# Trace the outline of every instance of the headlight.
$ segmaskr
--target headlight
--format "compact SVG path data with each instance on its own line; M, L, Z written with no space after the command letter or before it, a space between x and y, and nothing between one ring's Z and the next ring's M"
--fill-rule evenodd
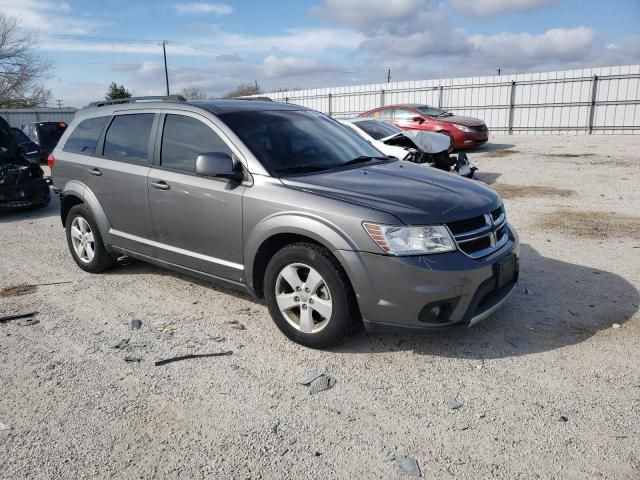
M466 126L458 124L453 123L452 125L459 130L464 132L469 133L473 132L473 130Z
M370 223L363 223L363 227L378 246L387 253L394 255L421 255L448 252L456 250L455 244L447 228L439 225L431 226L407 227L403 226L381 225Z

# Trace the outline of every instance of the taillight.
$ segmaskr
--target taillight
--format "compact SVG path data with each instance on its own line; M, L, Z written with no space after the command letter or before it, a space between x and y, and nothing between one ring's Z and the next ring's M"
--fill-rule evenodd
M51 170L52 173L55 163L55 158L53 154L51 152L48 156L47 161L48 165Z

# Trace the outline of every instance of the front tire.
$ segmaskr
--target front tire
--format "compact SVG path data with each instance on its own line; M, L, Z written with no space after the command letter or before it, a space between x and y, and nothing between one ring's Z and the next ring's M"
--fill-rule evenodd
M352 331L359 318L359 313L353 292L346 274L335 258L325 249L311 243L299 243L285 247L272 257L265 271L264 286L265 296L271 316L279 329L290 339L299 344L313 348L325 348L336 344Z
M65 225L66 229L66 233L69 249L74 260L81 269L90 273L99 273L111 267L115 264L115 259L106 249L103 243L101 236L94 218L89 208L84 204L80 204L71 208L67 216Z

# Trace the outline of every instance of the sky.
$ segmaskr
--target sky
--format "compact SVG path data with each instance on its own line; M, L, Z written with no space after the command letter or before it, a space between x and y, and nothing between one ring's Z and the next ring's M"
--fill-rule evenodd
M52 91L52 104L60 99L64 106L81 106L103 97L110 82L122 83L136 96L165 94L165 78L161 42L165 40L171 93L178 93L185 88L198 88L209 97L218 97L241 83L258 82L263 91L386 82L389 68L392 81L495 74L499 67L503 73L550 70L640 63L640 0L301 0L282 2L251 0L229 1L111 0L0 0L0 13L18 18L21 30L34 36L39 53L51 61L53 69L44 83Z

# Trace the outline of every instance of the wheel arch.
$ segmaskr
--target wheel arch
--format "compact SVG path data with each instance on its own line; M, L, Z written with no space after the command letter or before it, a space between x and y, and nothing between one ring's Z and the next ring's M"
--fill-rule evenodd
M109 234L110 224L106 215L98 200L91 190L87 186L80 182L75 180L67 183L62 193L61 210L61 218L63 226L66 225L66 219L70 210L76 205L81 204L86 204L91 211L98 226L103 239Z
M248 239L245 251L246 264L245 269L245 280L258 298L262 298L264 294L263 287L264 274L270 258L278 251L288 245L304 242L315 244L329 251L346 273L345 267L334 252L341 249L350 250L355 248L353 241L335 225L328 222L320 217L280 214L265 219L253 229L253 233Z

